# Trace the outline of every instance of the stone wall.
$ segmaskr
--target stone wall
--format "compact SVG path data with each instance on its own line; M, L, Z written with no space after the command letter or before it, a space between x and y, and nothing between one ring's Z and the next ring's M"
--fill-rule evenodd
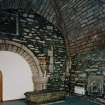
M71 72L70 70L71 74L71 83L75 85L73 86L79 86L83 87L87 90L89 88L86 88L91 86L90 83L87 82L92 78L89 78L93 76L98 77L102 77L103 85L101 87L103 94L105 91L105 48L103 49L99 49L92 51L86 52L88 53L78 54L74 56L76 57L72 57L72 61ZM95 79L92 81L91 82L95 81ZM97 79L96 82L98 83ZM100 94L102 95L101 92ZM98 96L98 93L97 94Z
M18 43L28 48L37 58L39 62L39 66L40 66L43 77L50 76L48 83L48 88L52 88L53 90L53 87L58 89L64 87L63 82L64 81L65 67L66 58L65 45L64 38L59 30L45 19L39 15L34 13L33 11L29 13L25 13L24 11L21 11L17 14L19 14L19 35L15 35L8 33L2 33L1 31L1 37L0 37L4 42L7 40ZM15 14L17 12L15 11L11 11ZM22 51L21 53L23 53Z

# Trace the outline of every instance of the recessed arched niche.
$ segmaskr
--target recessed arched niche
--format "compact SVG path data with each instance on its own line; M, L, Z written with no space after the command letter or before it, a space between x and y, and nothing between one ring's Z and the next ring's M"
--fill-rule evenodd
M4 91L3 89L4 94L3 96L3 100L8 100L19 99L24 97L24 93L27 91L32 91L37 90L35 91L42 90L42 85L46 83L47 79L48 78L44 77L43 76L41 69L39 65L38 59L36 58L32 52L23 45L14 42L8 41L7 41L4 43L3 44L1 40L0 47L0 66L3 73L3 77L5 81L5 78L7 82L6 81L6 85L4 81L3 87ZM13 94L13 95L9 93L7 92L12 92ZM4 75L8 74L8 76L6 76ZM19 63L20 65L20 66L18 65ZM21 68L18 67L22 66L21 67ZM8 68L9 66L11 68ZM25 86L24 87L24 88L21 87ZM10 95L12 96L7 96ZM7 65L8 67L6 67ZM5 77L9 77L7 78ZM13 79L13 83L12 81ZM18 90L19 92L17 92ZM20 92L20 94L18 93ZM17 79L14 79L15 78Z
M31 13L25 13L27 12L20 10L22 11L18 11L18 16L19 16L18 20L19 24L17 24L18 27L16 28L18 33L18 34L7 32L8 33L3 32L3 34L1 31L1 36L0 34L2 40L1 41L0 49L8 49L8 50L13 49L12 51L15 51L24 57L31 66L31 68L33 76L34 84L38 84L34 86L36 90L41 90L43 88L47 87L48 89L52 89L56 88L57 89L64 88L65 69L66 67L66 52L64 38L60 30L51 23L48 20L32 11L29 12ZM15 46L11 46L9 43L9 48L8 48L8 44L5 45L5 44L8 40L9 41L12 43L16 43L20 46L18 48ZM1 12L8 12L12 15L9 17L13 18L14 17L14 21L15 23L15 18L11 13L16 14L16 10L15 12L14 10L8 11L5 10ZM44 86L41 85L46 82L47 80L47 76L49 76L48 84L49 85L45 86L45 83ZM30 52L31 52L31 56L29 52L27 57L27 51ZM8 24L11 24L11 20L12 21L11 19ZM3 17L1 16L2 19L0 20L3 20ZM21 50L20 52L20 48L24 50ZM12 24L11 27L14 27ZM6 13L6 17L8 17ZM27 49L29 50L26 51L26 48ZM3 29L6 28L5 26ZM6 29L9 30L9 28ZM40 80L38 79L41 78ZM37 76L37 80L36 78ZM14 48L11 48L12 47ZM25 50L25 53L24 51Z

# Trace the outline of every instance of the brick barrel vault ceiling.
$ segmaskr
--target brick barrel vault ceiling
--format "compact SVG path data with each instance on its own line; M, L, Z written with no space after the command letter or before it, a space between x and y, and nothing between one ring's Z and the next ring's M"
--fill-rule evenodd
M42 16L46 18L47 20L56 25L57 21L56 23L56 17L57 19L56 15L55 8L53 8L52 3L53 0L0 0L1 8L6 9L10 8L17 9L17 8L20 9L24 9L28 12L29 12L31 8L32 9L36 12L34 13L37 13Z
M62 28L64 28L64 24L61 11L60 10L61 8L66 6L68 4L68 0L26 0L28 1L24 0L0 0L1 8L5 9L12 8L17 9L17 8L21 9L25 9L27 12L31 9L33 9L35 12L44 17L50 22L52 23L60 29L61 31L65 29Z
M56 0L26 0L28 1L24 0L0 0L1 8L15 8L15 9L17 8L24 9L28 12L30 9L34 10L34 12L39 14L40 15L44 17L50 22L52 23L59 28L62 32L63 33L65 34L64 30L63 32L64 28L64 26L63 17L62 19L61 13L59 9L60 9L58 5L59 3L59 2L65 5L67 2L67 0L59 1L61 0L58 0L56 3Z
M6 9L12 8L14 9L18 9L16 8L20 9L24 9L28 12L31 10L29 9L33 9L35 12L44 17L50 22L54 24L62 31L63 27L62 28L63 21L61 13L60 9L59 11L60 8L65 6L68 3L67 0L26 0L28 1L24 0L0 0L0 4L1 8ZM59 3L60 5L58 5ZM60 7L58 6L60 6L62 7Z
M86 37L89 35L90 39L88 39L92 42L94 38L91 37L95 35L99 32L103 32L105 30L104 21L105 16L102 14L105 14L105 4L104 0L29 0L0 0L1 4L2 4L3 1L7 3L9 5L5 7L14 7L23 8L27 11L29 11L31 9L35 10L34 11L42 16L43 16L49 21L57 26L61 30L65 37L67 45L67 47L73 49L72 53L73 52L80 51L79 47L75 48L76 45L80 45L77 43L73 43L74 44L73 46L75 47L70 47L72 46L72 41L76 41L80 38ZM84 39L80 39L83 40L85 40ZM87 43L86 45L88 46ZM76 49L75 51L73 50ZM88 38L84 38L86 39Z
M98 48L98 49L103 48L105 48L105 14L105 1L103 0L55 0L57 5L56 4L56 8L62 18L63 22L63 28L65 30L63 30L67 45L68 49L69 49L70 55L80 53L84 53L88 51L94 50ZM62 25L62 24L58 24L61 25Z

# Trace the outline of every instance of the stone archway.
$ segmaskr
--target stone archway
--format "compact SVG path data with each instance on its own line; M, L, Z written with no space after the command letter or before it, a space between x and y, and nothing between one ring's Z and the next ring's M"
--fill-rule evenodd
M35 56L28 48L23 45L12 41L4 40L0 40L0 51L10 51L16 53L17 53L23 57L27 62L30 66L32 73L32 78L34 86L35 91L42 90L43 88L43 86L45 86L47 82L48 78L47 75L44 75L41 70L40 65L38 60Z

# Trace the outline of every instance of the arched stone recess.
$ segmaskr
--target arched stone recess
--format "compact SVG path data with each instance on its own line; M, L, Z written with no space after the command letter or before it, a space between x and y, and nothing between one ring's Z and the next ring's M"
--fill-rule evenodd
M0 40L0 51L8 51L12 52L17 53L23 57L28 63L30 66L32 73L32 78L34 86L34 88L36 91L41 90L44 88L45 90L48 78L46 74L45 76L42 72L39 62L37 58L28 48L23 45L12 41L4 40Z
M46 20L46 19L41 16L37 14L33 11L31 11L28 13L22 10L18 12L19 16L19 34L17 34L14 32L8 32L9 30L7 29L8 34L3 31L4 33L1 32L0 39L4 40L4 43L6 39L7 40L21 44L28 48L37 58L39 62L42 73L45 78L46 74L49 75L49 81L48 79L47 89L59 89L64 88L64 84L66 63L66 50L64 38L60 31L51 23ZM14 25L11 26L13 31L16 31ZM12 10L11 9L10 15L12 11L14 15L15 13L16 15L16 11ZM11 15L10 17L14 19L13 21L15 22L15 17ZM8 17L8 16L9 15L5 14L6 17ZM2 20L4 18L1 14L2 18L1 16ZM3 13L6 12L4 9ZM24 52L19 52L20 54ZM9 19L10 21L11 24L11 19ZM43 87L45 87L44 85ZM9 22L8 23L9 25Z

